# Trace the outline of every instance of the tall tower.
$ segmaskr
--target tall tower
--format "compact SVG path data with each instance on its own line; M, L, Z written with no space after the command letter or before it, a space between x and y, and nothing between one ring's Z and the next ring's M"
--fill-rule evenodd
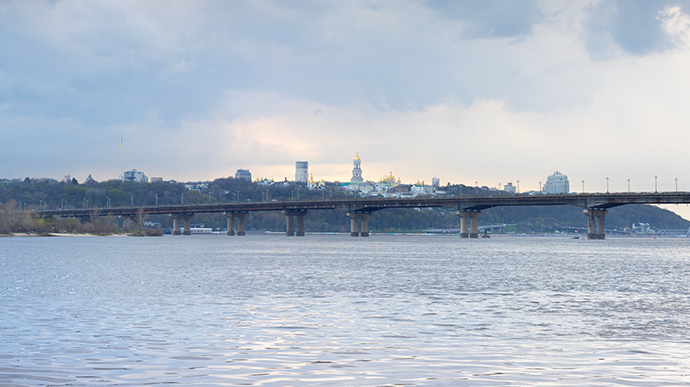
M308 162L306 161L297 161L296 164L296 170L295 181L298 182L306 183L307 182L309 177L308 170Z
M352 173L351 184L362 184L363 182L361 166L361 161L357 152L356 156L353 161L354 165L354 167Z

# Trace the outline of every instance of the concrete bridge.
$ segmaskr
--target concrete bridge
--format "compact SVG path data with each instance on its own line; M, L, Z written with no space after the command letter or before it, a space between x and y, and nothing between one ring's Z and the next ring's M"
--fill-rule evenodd
M417 208L442 207L455 209L460 219L460 238L475 238L479 237L477 220L482 210L499 206L525 206L568 205L581 207L588 220L588 239L605 239L605 217L609 208L629 204L690 204L690 192L677 192L675 193L637 193L593 194L523 195L472 196L397 198L379 198L306 200L184 205L171 205L36 211L41 216L53 215L63 217L86 218L96 216L112 216L136 218L156 214L167 214L173 218L173 234L191 235L191 220L197 213L221 213L227 217L228 227L227 235L245 236L245 218L251 211L281 211L286 217L286 236L304 236L304 218L311 210L323 210L344 209L351 220L351 236L369 237L368 222L373 212L389 208ZM235 219L237 219L237 232L235 233ZM180 232L181 224L184 230Z

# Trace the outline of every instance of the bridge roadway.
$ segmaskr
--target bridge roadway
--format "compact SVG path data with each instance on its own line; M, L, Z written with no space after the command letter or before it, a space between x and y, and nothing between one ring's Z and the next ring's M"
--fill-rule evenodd
M228 235L245 235L244 221L249 212L256 211L281 211L286 217L286 236L304 236L303 220L309 210L322 210L345 209L351 220L351 236L369 236L368 221L373 212L388 208L417 208L440 207L456 209L461 220L460 238L478 238L477 218L484 209L500 206L525 206L568 205L582 207L588 220L588 239L605 239L604 220L608 208L629 204L690 204L690 192L663 193L564 194L550 195L506 195L400 198L370 198L348 199L298 200L209 204L171 205L36 211L39 215L84 218L99 216L112 216L136 218L156 214L167 214L173 218L173 234L191 235L191 218L198 213L221 213L228 218ZM180 233L181 223L184 222L184 231ZM237 218L237 231L235 234L235 218ZM295 218L297 223L295 232Z

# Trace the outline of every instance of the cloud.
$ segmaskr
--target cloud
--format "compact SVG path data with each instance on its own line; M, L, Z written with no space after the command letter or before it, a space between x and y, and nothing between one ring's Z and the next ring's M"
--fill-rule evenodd
M186 61L187 60L182 60L178 62L168 66L162 70L158 71L158 75L164 79L171 80L176 77L188 72L194 70L196 67L195 63Z
M673 0L667 1L646 1L642 0L624 1L616 0L614 1L601 1L592 6L588 14L585 33L589 50L593 57L600 59L623 52L630 55L639 56L662 52L673 48L678 41L678 28L683 28L678 23L682 20L680 16L683 8L690 8L690 2Z
M437 12L440 17L455 20L464 24L464 36L475 38L516 37L527 35L531 33L535 23L541 19L542 15L536 1L527 1L515 2L507 0L491 1L492 2L480 1L425 0L424 4Z
M690 47L690 17L682 12L680 7L675 6L673 7L668 7L661 11L657 17L661 21L661 25L665 32L670 36L672 41L677 45L686 49Z

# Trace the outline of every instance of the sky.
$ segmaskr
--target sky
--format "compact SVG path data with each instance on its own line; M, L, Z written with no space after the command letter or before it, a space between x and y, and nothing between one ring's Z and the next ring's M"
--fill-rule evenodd
M340 1L4 1L0 3L0 178L46 177L60 179L69 174L82 182L89 173L98 181L117 178L122 170L137 169L149 176L182 181L197 181L232 176L238 168L250 169L254 178L295 179L295 161L307 161L315 180L350 181L353 156L360 154L364 179L377 181L391 172L407 184L421 181L496 187L520 180L520 191L537 190L555 170L568 176L573 191L606 192L621 192L638 191L675 191L690 191L689 157L690 129L690 1L444 1L440 0ZM669 207L690 219L688 206Z

